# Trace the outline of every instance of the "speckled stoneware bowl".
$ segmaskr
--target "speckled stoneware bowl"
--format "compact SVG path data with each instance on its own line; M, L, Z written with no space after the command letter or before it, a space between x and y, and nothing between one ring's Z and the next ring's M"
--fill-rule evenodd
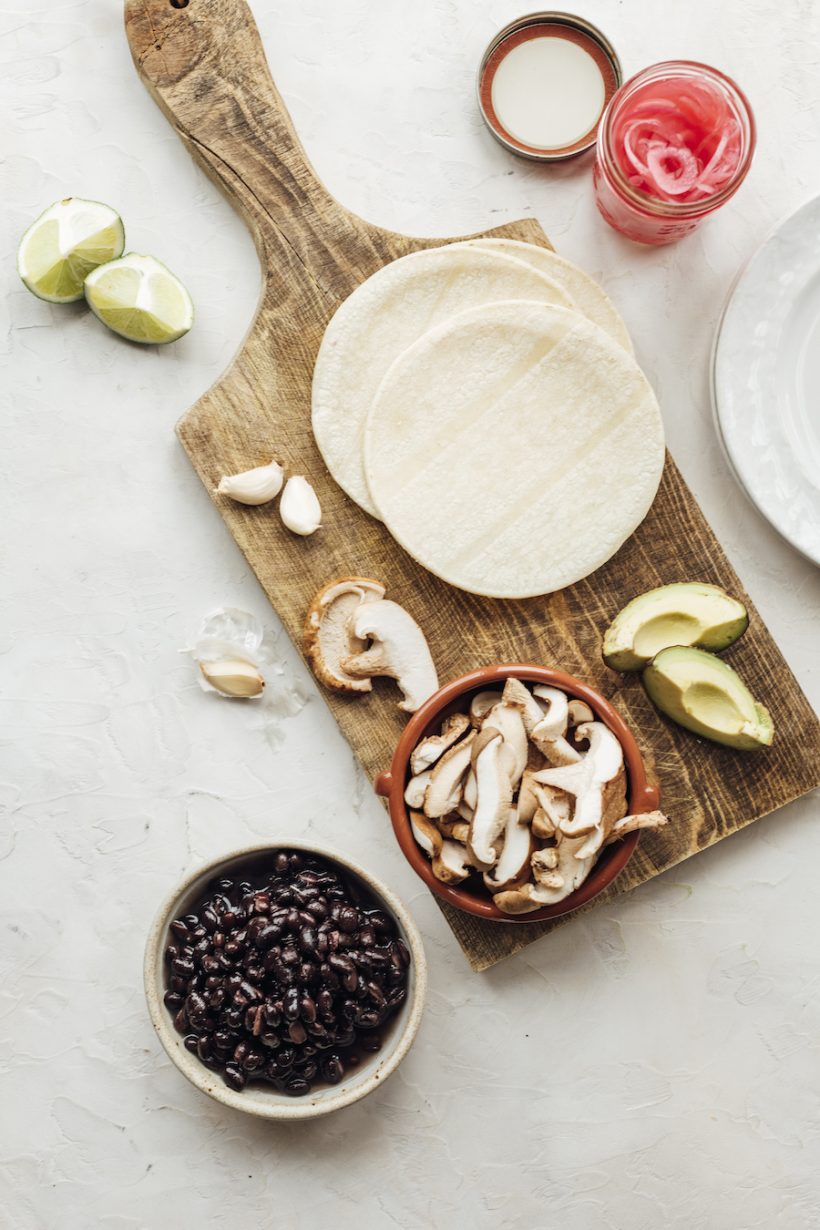
M449 683L431 696L412 716L400 738L389 770L376 777L375 792L386 798L393 828L401 849L415 872L437 896L464 912L495 922L528 923L559 917L585 904L607 888L628 863L640 839L639 830L604 848L585 881L562 901L522 915L508 915L499 910L479 879L474 889L472 877L466 886L448 885L437 879L428 860L413 835L404 793L410 774L410 754L421 739L438 732L444 719L456 712L466 712L473 694L487 688L502 688L506 679L513 676L528 684L546 684L562 689L568 696L585 701L620 741L626 766L628 810L634 815L659 808L659 787L648 782L639 745L621 715L598 691L562 671L533 664L513 663L484 667Z
M267 1119L293 1121L311 1119L348 1106L380 1087L403 1060L414 1040L421 1020L426 991L427 967L420 934L408 911L392 892L368 872L345 857L325 847L302 841L285 840L275 845L267 844L238 849L210 862L186 876L162 904L151 927L145 951L144 976L146 995L153 1026L170 1059L191 1083L218 1102L237 1110ZM208 1070L184 1045L163 1002L164 986L164 952L169 941L171 920L188 912L214 878L234 873L264 855L281 849L311 853L339 866L354 880L358 880L384 911L392 917L411 954L407 999L391 1022L381 1051L363 1057L358 1067L335 1086L320 1087L301 1098L291 1098L268 1085L250 1082L240 1093L226 1086L219 1071Z

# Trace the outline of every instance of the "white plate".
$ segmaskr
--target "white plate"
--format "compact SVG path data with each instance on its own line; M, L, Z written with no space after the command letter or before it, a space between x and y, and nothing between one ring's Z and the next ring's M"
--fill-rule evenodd
M778 227L749 262L732 291L718 330L713 357L713 397L719 431L732 468L743 487L761 512L784 537L813 561L820 565L820 197L810 201Z

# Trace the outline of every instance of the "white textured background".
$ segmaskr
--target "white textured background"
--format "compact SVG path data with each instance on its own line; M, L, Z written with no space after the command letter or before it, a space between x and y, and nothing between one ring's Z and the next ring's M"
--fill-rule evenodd
M785 810L614 905L584 917L482 977L471 974L436 908L399 856L382 813L302 667L284 641L280 652L311 698L273 746L247 710L202 695L179 651L205 611L233 603L276 621L173 438L173 422L227 364L252 316L260 276L250 240L223 200L190 161L133 72L117 0L0 0L3 400L0 625L0 1224L4 1230L191 1230L208 1227L460 1228L593 1230L804 1230L820 1226L820 1004L817 799ZM583 9L618 46L627 72L672 55L706 59L738 76L761 122L758 160L738 199L691 240L660 252L633 248L609 232L593 211L588 163L547 170L511 158L485 132L474 109L473 74L489 36L526 6L507 0L257 0L255 7L275 76L318 171L344 203L374 221L409 232L459 233L533 212L561 251L600 277L623 312L662 403L672 451L810 697L818 704L819 573L776 537L734 486L715 441L707 388L709 350L721 305L737 271L774 223L820 189L820 10L807 0L670 0L663 4L585 0ZM346 847L405 896L424 933L432 971L429 1006L415 1050L385 1088L350 1111L298 1130L262 1125L219 1109L186 1085L153 1039L140 988L143 937L158 901L184 870L236 843L308 833ZM16 283L13 260L19 234L48 203L70 193L102 199L122 210L130 248L155 253L183 277L199 309L195 331L165 352L127 347L80 307L50 308Z

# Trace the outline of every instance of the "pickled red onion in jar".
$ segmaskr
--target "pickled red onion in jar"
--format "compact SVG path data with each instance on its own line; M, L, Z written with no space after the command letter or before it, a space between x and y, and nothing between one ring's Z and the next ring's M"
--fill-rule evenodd
M685 203L703 200L720 191L735 175L741 159L741 128L724 92L707 79L669 78L663 81L648 82L634 93L627 108L615 119L612 131L612 148L619 167L630 185L637 191L658 200Z
M756 127L749 102L736 83L719 70L691 61L667 61L644 69L619 89L606 108L599 128L593 176L596 204L605 221L629 239L646 244L669 244L689 234L736 193L750 169L756 142Z

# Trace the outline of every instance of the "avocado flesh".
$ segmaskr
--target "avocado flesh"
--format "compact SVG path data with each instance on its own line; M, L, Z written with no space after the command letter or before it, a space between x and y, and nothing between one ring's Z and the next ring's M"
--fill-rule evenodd
M744 606L717 586L696 582L672 583L649 591L635 598L621 610L605 633L603 645L603 657L607 665L616 670L627 671L643 669L660 651L672 646L693 646L714 651L725 649L742 635L748 624L748 616Z
M643 672L643 682L650 697L659 710L681 726L706 738L739 750L754 750L772 743L774 732L773 722L767 709L756 701L735 671L720 659L701 649L677 646L662 650Z

